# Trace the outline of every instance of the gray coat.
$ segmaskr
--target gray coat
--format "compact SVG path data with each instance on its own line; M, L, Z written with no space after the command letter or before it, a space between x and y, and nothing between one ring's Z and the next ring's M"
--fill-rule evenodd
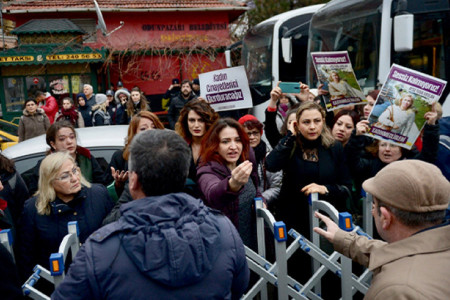
M259 189L262 193L263 198L266 200L267 204L272 204L278 198L280 191L282 180L283 172L281 171L273 172L267 171L264 165L265 158L264 160L260 162L257 166L258 175L259 179ZM272 149L269 145L266 145L267 151L266 157Z

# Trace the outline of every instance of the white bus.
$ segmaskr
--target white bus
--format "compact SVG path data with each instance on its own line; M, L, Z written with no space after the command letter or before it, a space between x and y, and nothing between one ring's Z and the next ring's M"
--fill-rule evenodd
M265 120L264 111L267 106L266 102L270 97L270 92L275 84L279 81L302 82L306 82L306 68L308 45L309 22L313 14L324 5L319 4L289 11L272 17L254 26L245 36L242 43L241 61L246 70L252 97L254 107L252 113L261 121ZM295 31L295 35L292 41L292 58L290 63L286 63L283 59L283 55L281 49L281 40L284 34ZM230 57L228 52L226 56Z
M312 16L309 37L309 52L347 50L351 59L356 76L365 92L374 89L385 81L391 66L394 63L449 81L450 77L450 0L332 0ZM308 54L308 85L313 86L317 85L317 80L311 58ZM444 116L450 115L450 98L444 104ZM448 83L440 102L442 103L449 93Z

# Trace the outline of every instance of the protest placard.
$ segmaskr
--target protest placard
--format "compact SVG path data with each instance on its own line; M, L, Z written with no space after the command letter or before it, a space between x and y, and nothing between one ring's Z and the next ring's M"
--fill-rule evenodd
M393 144L409 149L413 146L426 122L424 116L426 112L430 111L433 103L438 101L442 94L446 85L446 81L431 76L417 71L393 64L386 81L382 87L370 115L368 116L370 130L366 135L382 140L387 140Z
M238 109L249 108L253 106L252 100L248 83L247 75L243 66L236 67L218 70L205 73L199 74L200 86L200 91L201 97L205 98L207 101L215 111L225 111Z
M324 85L323 89L329 91L323 97L327 111L331 111L345 106L366 104L365 96L360 87L355 76L347 51L339 51L335 52L315 52L311 53L312 58L316 71L319 82Z

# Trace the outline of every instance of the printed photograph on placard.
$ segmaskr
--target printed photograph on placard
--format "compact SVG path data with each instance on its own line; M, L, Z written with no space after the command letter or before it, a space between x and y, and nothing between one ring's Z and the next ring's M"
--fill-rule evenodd
M385 83L381 89L371 113L368 118L370 130L366 135L382 140L386 140L396 145L409 149L413 146L426 122L424 115L432 109L432 104L439 100L446 85L446 81L394 64L391 68L389 75Z
M340 108L351 105L357 105L366 104L367 102L354 73L347 51L341 51L337 52L315 52L311 53L312 58L316 71L319 82L323 85L322 89L329 92L322 96L324 100L327 111L331 111Z

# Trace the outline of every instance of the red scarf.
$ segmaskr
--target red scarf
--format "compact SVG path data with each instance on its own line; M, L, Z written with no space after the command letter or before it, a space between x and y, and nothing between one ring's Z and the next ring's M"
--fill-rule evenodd
M77 123L78 117L78 113L73 106L70 109L66 110L63 108L61 108L61 114L56 121L64 120L68 120L75 126Z

